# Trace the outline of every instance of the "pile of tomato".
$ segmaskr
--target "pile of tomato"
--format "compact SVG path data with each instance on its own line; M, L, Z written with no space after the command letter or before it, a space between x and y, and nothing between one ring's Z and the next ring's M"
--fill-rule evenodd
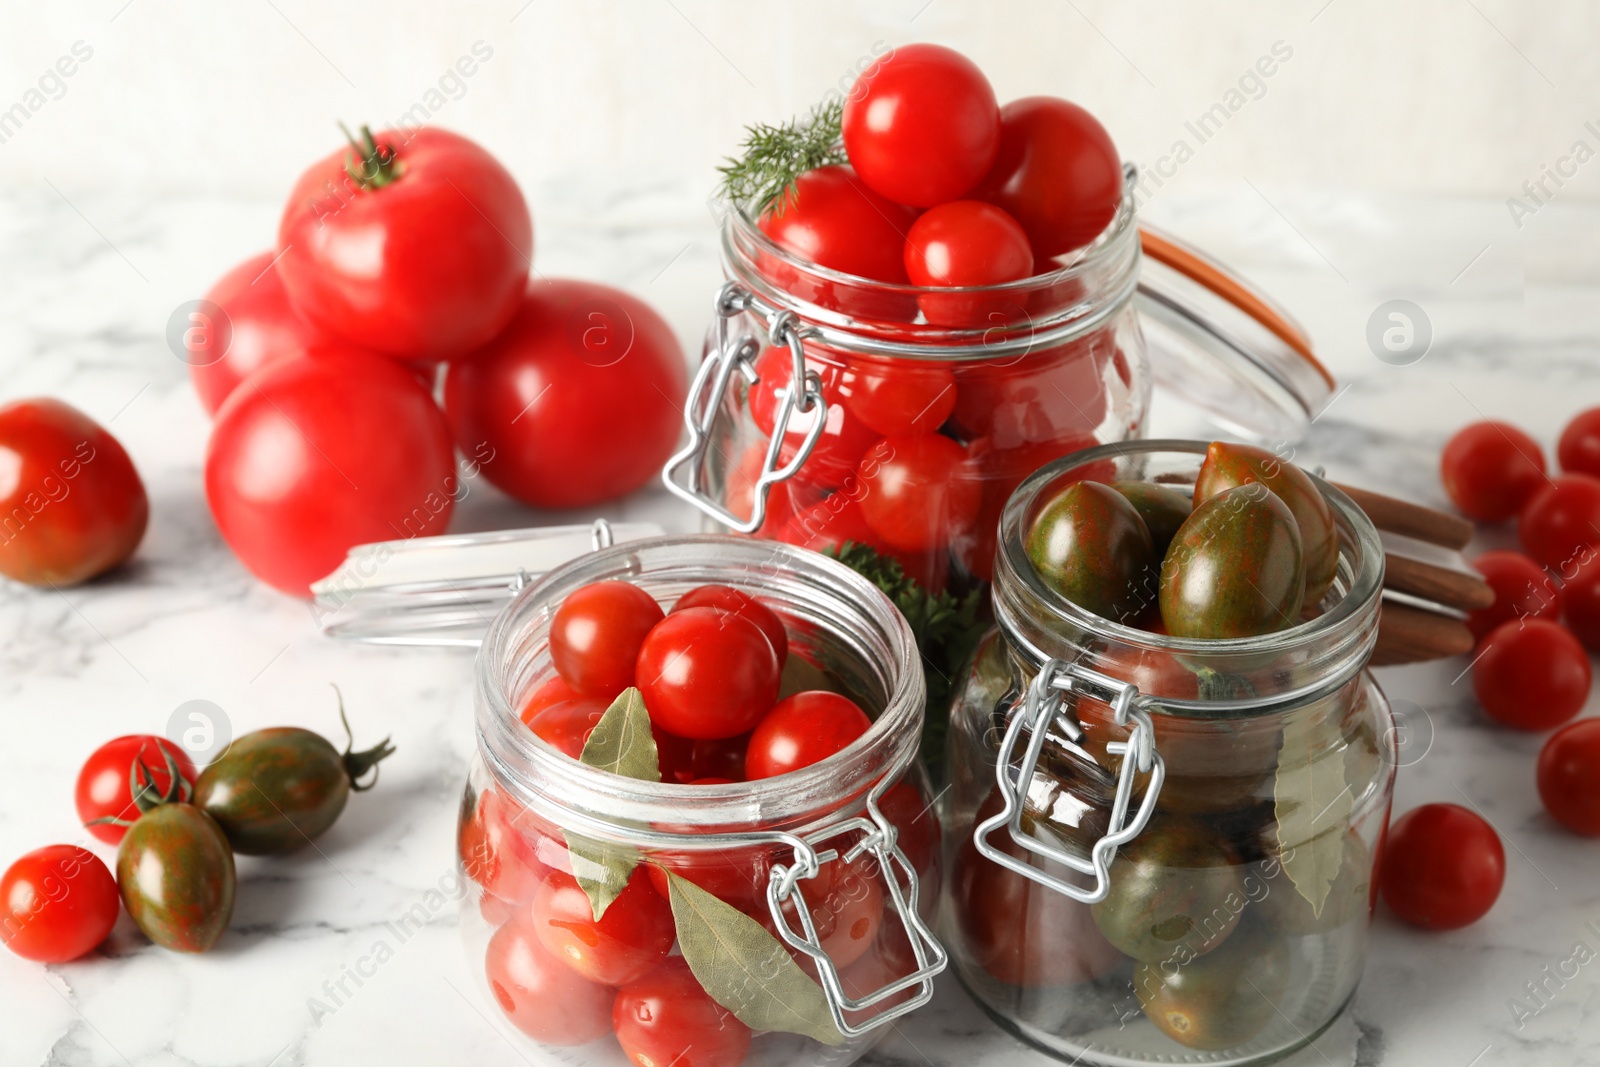
M249 570L276 588L302 596L357 544L443 533L456 505L479 475L524 503L545 508L580 508L625 495L655 476L678 438L687 374L680 347L665 320L635 296L592 282L547 278L532 271L533 226L527 204L509 172L483 148L452 132L426 127L369 133L310 167L292 189L280 223L277 247L242 263L215 283L186 337L194 386L215 419L205 463L206 493L221 534Z

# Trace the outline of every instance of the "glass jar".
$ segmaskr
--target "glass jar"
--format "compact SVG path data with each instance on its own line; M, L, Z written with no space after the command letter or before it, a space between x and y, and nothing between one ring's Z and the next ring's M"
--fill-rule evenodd
M1174 239L1137 224L1130 166L1125 200L1111 225L1091 244L1050 265L1047 273L1003 285L943 289L891 284L839 273L796 256L767 238L746 210L730 208L721 233L725 284L685 413L691 439L664 472L668 487L730 530L819 549L854 540L892 557L931 591L979 587L990 580L999 515L1011 493L1028 474L1054 459L1093 445L1143 436L1153 380L1160 380L1247 436L1293 440L1330 395L1333 383L1292 321L1235 275Z
M946 956L930 931L940 886L939 831L925 774L916 759L925 690L907 623L875 587L840 564L797 548L740 538L704 535L637 540L600 549L556 568L520 592L489 628L476 663L477 756L462 803L457 849L465 886L462 930L480 986L507 1034L526 1050L575 1045L562 1062L622 1066L626 1039L649 1058L673 1063L672 1035L637 1022L653 988L687 1015L661 1023L699 1036L707 1061L721 1066L853 1062L888 1023L926 1002ZM667 606L696 585L728 584L759 598L783 620L790 640L784 690L830 688L849 694L874 720L868 732L840 753L807 768L764 780L716 785L682 785L629 778L578 762L537 738L518 716L529 696L555 677L548 649L550 618L569 593L588 583L612 579L632 582ZM595 923L588 890L607 884L624 887ZM621 1039L613 1030L613 1009L633 1026Z
M1023 482L1003 512L993 597L997 627L983 641L952 709L948 761L946 936L962 983L1001 1025L1074 1064L1246 1063L1275 1058L1314 1039L1343 1010L1361 974L1375 892L1374 865L1389 813L1394 765L1388 705L1365 667L1376 639L1383 565L1379 536L1362 511L1333 486L1314 478L1335 514L1342 544L1338 574L1316 617L1285 631L1247 639L1209 641L1162 636L1101 618L1058 595L1035 573L1022 546L1034 515L1070 480L1150 479L1181 490L1192 487L1206 442L1152 441L1098 447L1054 463Z

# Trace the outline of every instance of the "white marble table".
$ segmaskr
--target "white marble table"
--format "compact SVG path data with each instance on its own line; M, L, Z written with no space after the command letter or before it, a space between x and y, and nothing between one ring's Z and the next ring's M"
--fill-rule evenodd
M360 738L392 733L399 750L374 793L358 796L319 847L275 862L243 860L233 927L212 954L188 959L149 946L123 917L102 954L48 969L0 952L0 1064L515 1064L523 1061L488 1022L456 935L454 909L428 903L451 863L456 804L471 747L468 653L340 645L318 635L307 607L252 582L219 540L203 502L200 471L207 423L162 335L169 313L232 263L266 246L275 227L276 203L55 192L48 188L0 193L0 399L55 393L110 424L139 464L153 500L153 524L134 565L114 578L61 595L0 584L0 863L47 842L85 840L71 806L73 775L89 750L119 732L162 732L180 702L206 698L225 710L235 731L288 722L338 734L329 681L341 685ZM1433 459L1450 429L1483 413L1514 419L1549 443L1572 411L1600 401L1600 275L1590 241L1600 214L1557 203L1519 236L1498 204L1393 201L1243 188L1236 197L1156 200L1149 214L1250 272L1307 323L1332 369L1348 385L1300 448L1300 458L1348 479L1441 503ZM1531 768L1541 740L1490 726L1474 708L1462 661L1381 672L1390 695L1422 707L1436 734L1426 757L1400 771L1397 811L1434 799L1476 804L1506 836L1510 866L1504 895L1485 921L1455 934L1422 935L1380 910L1365 980L1351 1010L1294 1064L1476 1065L1593 1063L1600 1030L1600 965L1584 968L1519 1027L1508 1004L1582 942L1600 949L1600 843L1569 837L1540 811ZM533 190L541 271L610 280L655 302L694 348L719 275L699 190ZM1050 1062L1001 1034L947 980L935 1006L905 1024L871 1057L874 1064L1024 1065ZM1363 341L1368 314L1392 296L1424 306L1436 335L1423 361L1400 368L1377 361ZM458 530L550 521L476 485L459 515ZM653 489L605 511L687 530L695 517ZM1157 401L1156 433L1206 433L1165 396ZM432 921L401 943L385 923L421 903ZM358 987L345 975L381 941L394 953ZM341 978L352 996L329 999Z

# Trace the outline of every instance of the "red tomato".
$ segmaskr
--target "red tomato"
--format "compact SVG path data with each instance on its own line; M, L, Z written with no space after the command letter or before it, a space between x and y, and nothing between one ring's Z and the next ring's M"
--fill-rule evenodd
M1117 151L1107 131L1087 110L1061 98L1038 96L1018 99L1002 107L999 149L994 164L972 195L1000 206L1019 222L1029 236L1036 264L1089 244L1112 222L1122 198L1123 173Z
M1563 727L1546 742L1537 763L1537 784L1545 809L1561 824L1574 832L1588 836L1600 836L1600 719L1587 718Z
M692 608L669 615L649 632L640 648L636 666L637 681L652 721L676 736L699 740L732 737L750 730L776 701L780 679L776 655L760 628L743 616L728 615L710 608Z
M767 440L763 439L747 448L738 462L727 470L724 491L724 505L733 514L744 520L754 514L754 488L764 463ZM769 486L763 522L752 536L772 539L794 512L793 496L788 482L778 482Z
M885 439L867 453L859 469L863 492L859 505L867 522L880 538L895 548L914 551L941 547L949 543L953 535L968 528L977 516L982 496L980 487L966 474L966 451L952 439L934 433Z
M581 696L558 675L545 680L526 700L519 715L525 724L530 722L533 717L546 708L575 699Z
M306 358L273 363L245 380L218 412L206 454L205 477L207 500L223 538L253 575L288 594L308 596L310 583L334 571L354 545L444 533L459 489L448 428L429 394L404 367L371 354L330 344L313 348Z
M848 541L865 545L899 562L906 573L931 593L943 591L948 575L948 556L942 547L918 551L899 550L890 545L869 526L859 501L864 490L858 479L853 484L797 514L778 535L781 540L815 551L836 550Z
M1507 725L1526 730L1545 730L1565 722L1577 714L1587 699L1591 680L1590 662L1581 645L1571 633L1555 622L1538 618L1506 622L1488 635L1481 644L1482 650L1472 669L1476 698L1491 717Z
M1562 606L1562 591L1541 567L1526 555L1511 551L1499 550L1484 553L1473 559L1473 565L1495 592L1495 602L1491 607L1469 613L1467 624L1475 639L1480 640L1503 623L1514 619L1531 618L1559 618Z
M445 360L462 356L492 340L510 322L523 295L534 249L532 222L520 190L506 169L478 145L446 130L427 128L382 131L374 140L386 162L367 170L361 182L346 172L346 165L363 166L350 147L341 148L304 171L293 189L278 228L278 270L292 307L313 325L332 336L406 360Z
M652 888L646 870L637 866L624 889L596 921L590 900L573 875L551 870L536 891L531 905L534 927L545 948L583 977L603 985L619 986L639 978L664 960L676 937L673 915L667 901Z
M903 780L885 792L879 801L879 810L898 831L897 844L919 875L926 878L938 860L941 837L940 826L932 799L913 781Z
M494 933L487 950L485 968L491 993L510 1022L527 1035L545 1044L567 1046L586 1044L611 1031L612 990L583 978L541 944L531 915L520 911Z
M546 707L524 721L535 735L571 758L578 759L586 742L610 704L608 699L587 697L578 698Z
M870 429L886 437L936 431L950 416L957 400L953 372L946 366L933 361L893 360L858 357L847 365L840 381L840 390L845 406Z
M1545 461L1538 443L1520 429L1502 422L1484 421L1471 424L1456 433L1445 446L1441 458L1441 475L1446 492L1464 514L1479 521L1498 522L1513 517L1545 481Z
M1580 412L1567 424L1558 442L1557 455L1562 471L1569 473L1581 473L1600 478L1600 406Z
M1035 444L1077 440L1098 430L1104 423L1113 391L1121 386L1110 381L1118 349L1103 340L1091 339L996 362L968 362L955 365L958 398L951 422L959 437L971 441L988 437L992 449L1007 450Z
M1591 565L1564 587L1565 623L1574 635L1591 651L1600 652L1600 566Z
M797 884L803 893L822 948L839 968L849 967L864 956L877 939L881 927L884 909L883 892L877 864L867 856L850 863L835 860L825 865L817 877ZM793 930L804 930L791 900L784 905ZM762 919L770 924L769 911Z
M493 898L508 903L519 903L530 900L547 866L538 856L533 837L537 832L533 819L497 790L489 789L477 795L471 815L459 823L457 846L464 872Z
M112 435L83 413L53 398L36 398L0 405L0 565L0 575L31 585L65 586L80 583L116 567L133 554L145 533L149 509L145 489L128 455Z
M925 212L910 230L905 247L906 270L913 284L936 287L991 286L1024 279L1033 273L1033 259L1026 232L1000 208L975 199L944 203ZM955 328L997 326L1019 321L1025 317L1025 295L1010 291L995 293L922 293L917 302L929 324Z
M811 453L793 479L796 484L826 488L837 488L853 475L862 456L878 437L842 401L838 388L839 371L837 367L808 361L808 369L818 371L828 406L824 427ZM787 347L768 347L758 358L754 367L760 378L749 390L749 411L758 428L770 438L775 428L780 391L789 389L793 374L792 357ZM784 444L780 451L780 461L785 464L795 455L818 417L814 408L808 412L795 411L790 417Z
M94 837L111 844L120 843L127 828L111 824L88 825L93 821L109 817L132 822L140 815L129 790L130 772L135 762L142 762L157 795L166 795L171 785L171 776L167 773L166 755L171 755L181 778L191 786L199 774L188 754L177 744L157 735L142 734L121 736L102 745L91 754L80 770L75 789L75 802L79 819Z
M899 203L928 207L958 198L973 188L993 164L1000 142L1000 112L992 88L976 64L952 49L925 43L896 48L879 59L859 77L845 101L841 131L848 157L862 180L877 192Z
M688 378L683 353L670 327L651 307L626 292L594 283L562 279L540 279L531 284L512 323L486 346L448 367L444 389L444 406L458 445L493 484L525 503L550 508L583 507L622 496L655 478L671 453L681 430Z
M762 718L752 734L745 760L745 777L750 780L772 777L815 764L843 750L870 729L871 721L857 704L846 697L829 691L815 690L798 692L781 701Z
M907 280L901 252L906 235L916 217L916 209L897 204L866 187L849 166L819 167L800 176L793 189L792 196L771 209L760 218L759 228L779 246L804 259L831 270L888 283L905 284Z
M1405 921L1428 929L1445 930L1468 926L1488 912L1500 893L1505 874L1505 853L1495 829L1475 813L1456 804L1438 803L1417 807L1389 826L1380 867L1383 896L1393 911Z
M758 917L766 911L767 888L773 859L769 848L743 848L723 851L687 851L653 855L646 869L654 888L663 899L669 899L668 870L737 908Z
M588 584L568 595L553 617L549 638L551 658L558 673L572 688L585 695L610 700L635 683L635 661L649 631L666 616L651 594L628 582L613 580Z
M757 626L767 638L781 668L787 659L787 635L782 622L771 609L746 593L727 585L703 585L684 594L673 604L672 613L691 608L705 607L743 617Z
M275 252L263 252L234 267L213 285L204 298L221 308L225 321L213 322L194 313L184 337L191 380L207 413L214 415L228 395L244 378L272 362L301 355L319 339L317 332L293 313L274 264Z
M682 957L672 957L648 975L618 991L611 1021L625 1055L638 1067L738 1067L750 1048L752 1031L707 994Z
M743 781L745 777L745 758L751 735L742 734L725 739L700 740L692 742L690 769L696 784L711 779L721 779L729 781Z
M99 945L111 931L120 908L117 884L104 863L90 851L74 845L51 845L29 852L11 864L0 879L0 939L19 957L45 963L58 963L76 959Z
M1519 517L1518 532L1523 545L1535 560L1544 564L1564 580L1576 578L1581 570L1600 556L1600 479L1582 474L1564 474L1546 482L1528 500Z

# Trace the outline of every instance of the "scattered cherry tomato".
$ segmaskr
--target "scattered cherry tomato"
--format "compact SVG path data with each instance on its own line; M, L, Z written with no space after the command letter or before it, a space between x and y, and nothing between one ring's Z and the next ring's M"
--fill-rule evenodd
M1583 474L1565 474L1556 477L1538 489L1526 503L1519 518L1518 533L1523 545L1532 556L1566 581L1577 577L1580 571L1600 556L1600 479Z
M770 608L743 592L730 586L713 584L697 587L682 595L673 605L672 612L699 607L707 607L743 617L757 626L767 638L772 647L781 669L787 658L787 636L782 622Z
M578 759L589 736L609 706L610 701L601 698L581 697L545 707L525 721L535 735L571 758Z
M858 356L847 365L841 378L840 389L845 405L870 429L887 437L935 431L950 417L957 400L953 371L937 362L891 361Z
M1541 566L1525 555L1513 551L1498 550L1482 553L1471 562L1495 592L1495 602L1491 607L1472 612L1468 615L1467 624L1475 639L1480 640L1504 622L1524 618L1558 618L1562 608L1562 591Z
M1578 639L1591 651L1600 653L1600 565L1592 565L1581 571L1578 577L1564 587L1565 624Z
M1545 461L1538 443L1515 426L1495 421L1483 421L1468 425L1454 435L1445 446L1441 458L1441 475L1447 494L1464 514L1479 521L1498 522L1514 516L1545 481Z
M119 844L126 832L127 827L104 823L89 825L97 819L113 818L131 822L138 818L139 812L129 791L130 773L135 762L142 762L157 795L166 795L171 785L165 756L170 755L184 781L192 788L199 774L188 754L179 746L166 738L147 734L121 736L103 744L90 755L80 770L75 787L75 802L80 821L93 836L110 844Z
M442 533L448 525L459 487L448 428L432 397L402 365L363 351L330 344L312 348L306 358L272 363L241 383L218 412L205 459L206 496L219 531L244 565L261 580L291 595L308 596L310 584L334 571L354 545Z
M669 615L649 632L638 652L636 678L652 721L676 736L699 740L731 737L749 731L776 701L780 679L776 655L758 625L742 616L729 615L710 608L692 608Z
M1567 473L1581 473L1600 478L1600 406L1579 413L1567 424L1558 442L1557 455L1562 470Z
M1507 725L1524 730L1547 730L1576 716L1588 697L1591 679L1590 661L1577 639L1567 629L1544 618L1505 622L1483 639L1481 653L1472 668L1475 694L1489 716Z
M1123 174L1117 151L1104 127L1085 109L1058 97L1036 96L1014 100L1001 108L1000 146L993 166L972 195L1006 210L1028 234L1036 264L1091 243L1112 222L1122 198Z
M871 721L857 704L846 697L829 691L815 690L798 692L781 701L761 719L752 734L745 760L745 777L750 780L767 778L803 768L822 761L846 748L870 729Z
M808 360L808 369L818 371L827 408L824 426L811 453L793 478L797 484L822 488L839 488L854 474L862 456L877 439L877 435L856 416L840 398L838 386L839 370L835 367ZM774 430L781 397L777 394L790 388L793 374L792 357L787 347L769 347L758 357L754 367L760 379L750 388L749 407L751 416L762 433L770 437ZM799 451L818 415L814 407L806 412L791 413L779 461L786 464Z
M80 583L118 566L134 553L145 533L149 510L145 488L126 452L112 435L83 413L53 398L34 398L0 405L0 543L0 575L31 585L65 586Z
M486 974L491 993L510 1022L522 1032L545 1044L564 1046L583 1045L611 1032L612 990L582 977L541 944L531 913L519 910L490 938L485 961Z
M997 285L1026 278L1032 273L1033 259L1027 235L1020 225L1002 209L979 200L957 200L938 205L924 212L911 227L904 246L906 273L913 285L943 287Z
M595 918L589 897L573 876L560 871L549 871L533 897L532 908L533 925L541 941L549 951L583 977L603 985L620 986L641 977L665 959L677 935L669 903L652 887L646 870L637 866L619 895L609 905L600 919Z
M118 913L118 888L111 873L100 859L84 848L71 845L51 845L29 852L13 862L0 879L0 941L22 958L47 963L58 963L76 959L98 946L111 931Z
M190 325L184 336L191 381L207 413L213 416L229 394L246 376L277 360L304 355L304 350L319 339L317 332L293 312L274 264L275 253L268 251L248 259L221 276L204 297L223 311L224 320L214 321L202 312L191 313Z
M511 321L522 298L531 264L534 232L527 206L513 177L486 151L467 139L439 128L384 130L361 145L342 148L311 166L294 185L279 226L277 268L292 307L326 334L406 360L443 360L457 358L489 342Z
M1477 814L1456 804L1437 803L1417 807L1389 826L1380 866L1383 897L1395 913L1408 922L1428 929L1447 930L1470 925L1488 912L1498 897L1505 878L1505 852L1495 830Z
M550 632L550 654L556 670L567 684L584 695L610 700L634 684L636 659L647 635L665 614L651 595L629 582L612 580L592 583L570 593L554 614Z
M885 439L867 453L861 463L860 474L863 491L859 504L865 519L878 536L895 548L914 551L944 546L954 534L967 528L977 515L981 501L981 487L969 477L962 477L967 457L964 449L952 439L934 433Z
M751 1030L707 994L682 957L673 957L649 974L618 991L611 1021L625 1055L638 1067L738 1067L748 1052L752 1037Z
M895 203L864 185L850 166L838 165L813 169L798 178L789 197L770 208L760 219L759 228L779 246L810 262L846 274L902 285L907 281L902 252L907 233L917 215L916 209Z
M1543 804L1552 817L1573 832L1589 836L1600 836L1600 719L1588 718L1567 725L1551 736L1542 749L1537 766L1537 785Z
M443 403L458 447L490 482L524 503L551 508L584 507L623 496L655 478L671 453L681 432L688 377L683 353L670 327L651 307L627 292L594 283L563 279L539 279L530 285L511 324L488 344L447 368Z
M863 182L893 201L927 208L960 197L974 187L993 165L1000 143L1001 114L991 86L979 68L962 54L941 46L922 43L893 49L860 75L848 96L843 109L842 132L847 155Z

